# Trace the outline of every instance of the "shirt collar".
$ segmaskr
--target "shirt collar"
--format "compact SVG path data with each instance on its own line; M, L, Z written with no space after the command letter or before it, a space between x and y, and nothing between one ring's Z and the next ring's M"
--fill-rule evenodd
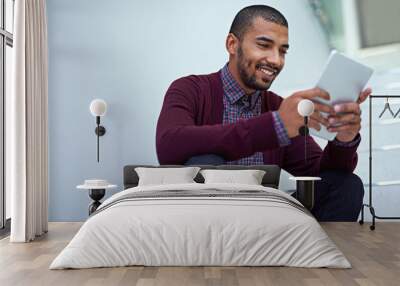
M223 89L226 96L228 100L231 104L233 104L237 102L245 96L247 95L244 91L233 77L229 70L228 66L228 62L222 69L221 72L221 76L223 85ZM257 101L260 94L260 91L256 91L251 97L251 106L255 106L254 105Z

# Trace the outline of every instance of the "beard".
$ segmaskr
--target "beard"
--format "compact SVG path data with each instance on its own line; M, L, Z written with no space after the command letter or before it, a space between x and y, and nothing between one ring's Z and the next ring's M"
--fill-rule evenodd
M249 88L249 89L258 90L268 90L272 84L274 80L266 82L262 80L257 80L257 78L255 74L256 73L252 74L251 73L247 71L250 70L252 64L252 60L247 60L244 55L241 46L240 47L239 45L237 54L238 56L237 67L239 74L240 77L245 86ZM260 65L261 64L257 64L255 69L258 69ZM277 76L279 72L280 71L275 75Z

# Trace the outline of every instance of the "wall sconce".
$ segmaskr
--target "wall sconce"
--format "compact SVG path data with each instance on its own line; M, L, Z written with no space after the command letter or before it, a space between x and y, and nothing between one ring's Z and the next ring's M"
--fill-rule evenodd
M106 129L102 126L100 124L100 117L104 116L106 112L107 108L107 105L105 101L101 99L94 99L90 104L90 111L92 115L96 117L96 122L97 126L95 129L95 133L97 136L97 162L99 162L99 136L103 136L106 132Z

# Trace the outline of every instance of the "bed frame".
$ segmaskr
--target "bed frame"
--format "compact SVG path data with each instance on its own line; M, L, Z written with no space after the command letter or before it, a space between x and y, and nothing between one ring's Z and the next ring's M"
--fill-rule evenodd
M254 169L267 171L262 180L262 185L268 187L278 188L281 170L281 168L277 165L263 165L249 166L227 165L220 165L216 166L212 165L196 165L202 169L209 169L232 170L241 170ZM138 185L139 177L134 169L137 167L157 167L168 168L175 167L173 168L182 167L188 167L181 165L164 165L160 166L148 165L128 165L124 167L123 181L124 185L124 189L135 187ZM197 183L204 183L204 179L200 173L194 178Z

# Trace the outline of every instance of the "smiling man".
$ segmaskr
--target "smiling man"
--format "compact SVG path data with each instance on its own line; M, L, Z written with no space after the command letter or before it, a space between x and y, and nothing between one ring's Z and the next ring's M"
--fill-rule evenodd
M323 151L310 135L306 137L308 158L304 162L304 137L299 136L299 129L305 120L297 113L297 105L300 100L318 97L329 100L329 94L319 89L314 89L299 91L283 99L268 89L283 68L286 54L289 48L287 20L280 12L271 7L263 5L254 5L242 9L235 17L226 40L226 48L229 54L229 61L219 72L203 75L193 75L181 78L173 82L167 91L157 125L156 144L158 157L160 164L234 164L243 165L276 164L296 176L309 175L319 175L324 180L316 186L316 199L313 214L320 220L326 221L331 220L354 221L360 212L364 190L362 182L353 172L357 163L357 148L360 142L360 105L372 91L368 89L361 93L358 102L343 104L334 108L315 103L315 111L310 118L309 126L318 130L324 125L334 132L338 132L335 140L329 142ZM325 112L330 114L328 119L323 118L319 112Z

